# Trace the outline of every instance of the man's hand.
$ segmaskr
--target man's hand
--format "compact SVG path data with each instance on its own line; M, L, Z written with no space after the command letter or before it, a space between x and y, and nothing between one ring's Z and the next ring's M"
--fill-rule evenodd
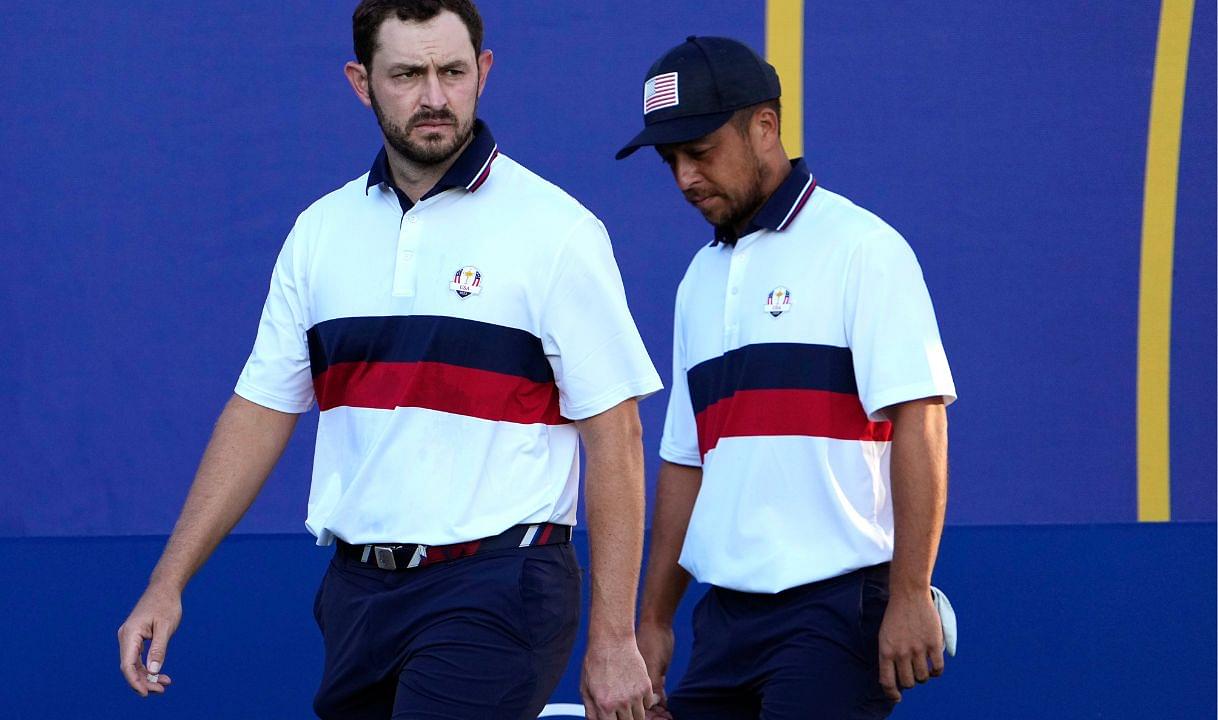
M585 656L581 684L581 692L588 720L645 720L646 711L655 701L647 675L647 670L634 639L631 637L621 641L609 642L595 642L590 640Z
M180 623L182 613L180 593L170 588L150 585L118 632L118 641L120 657L120 669L131 688L143 697L153 694L161 694L171 682L169 676L159 673L164 665L168 642ZM146 665L142 657L145 641L150 641Z
M942 628L929 590L912 594L892 594L879 633L879 646L880 660L879 680L887 696L895 702L901 701L900 688L909 689L916 683L924 683L931 677L939 677L944 669L944 650Z
M668 720L672 717L666 707L667 700L665 688L666 674L672 657L674 646L674 633L671 625L642 621L639 626L636 635L637 645L644 661L656 704L648 709L647 720L662 718Z

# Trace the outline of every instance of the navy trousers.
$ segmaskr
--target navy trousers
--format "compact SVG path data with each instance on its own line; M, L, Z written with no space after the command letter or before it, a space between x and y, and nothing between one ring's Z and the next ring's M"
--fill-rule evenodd
M878 682L878 632L888 600L888 564L772 594L743 593L712 586L694 610L694 639L689 668L667 704L676 720L870 720L888 717L893 707Z
M379 570L335 555L315 599L315 616L325 641L325 668L313 709L323 720L494 719L536 718L563 674L578 631L580 600L580 570L570 543L493 551L445 563L398 571Z

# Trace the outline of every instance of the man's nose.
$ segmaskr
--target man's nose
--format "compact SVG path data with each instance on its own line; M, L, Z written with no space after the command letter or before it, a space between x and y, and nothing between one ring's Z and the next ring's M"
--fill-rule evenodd
M422 105L429 109L437 110L445 107L447 103L447 98L440 80L438 73L430 72L426 75L421 101Z
M678 187L683 193L687 192L694 187L701 178L694 164L678 157L673 161L673 174Z

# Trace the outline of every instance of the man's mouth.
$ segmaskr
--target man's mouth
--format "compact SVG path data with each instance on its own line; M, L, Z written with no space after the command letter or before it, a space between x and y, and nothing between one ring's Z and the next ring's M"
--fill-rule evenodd
M416 121L413 125L413 129L428 130L436 130L442 128L451 126L455 124L454 119L444 118L429 118Z

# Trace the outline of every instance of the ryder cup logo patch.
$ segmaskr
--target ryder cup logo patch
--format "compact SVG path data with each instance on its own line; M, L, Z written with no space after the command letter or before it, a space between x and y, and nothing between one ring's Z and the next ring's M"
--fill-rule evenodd
M472 266L466 266L461 268L456 272L450 285L450 289L456 292L459 297L464 298L470 295L478 295L481 291L481 275L477 268Z
M791 309L791 301L790 292L785 286L778 286L769 293L766 303L765 309L771 316L776 317Z
M676 106L679 104L678 82L678 73L672 72L653 77L647 80L644 87L644 115L654 111Z

